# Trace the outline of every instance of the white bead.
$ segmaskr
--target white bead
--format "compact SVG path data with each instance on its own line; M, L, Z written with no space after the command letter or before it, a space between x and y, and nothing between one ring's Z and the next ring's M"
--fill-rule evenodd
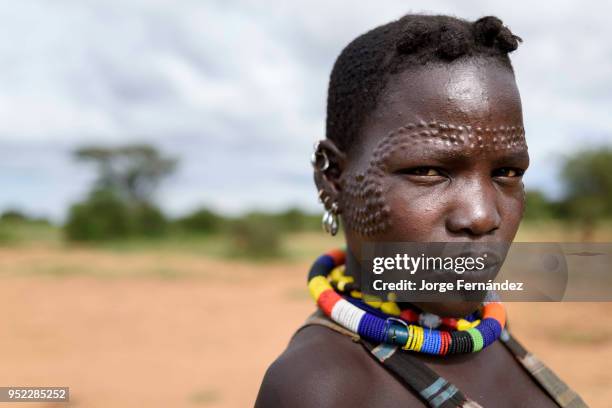
M367 313L344 299L340 299L342 300L337 301L332 310L331 315L332 319L346 328L356 333L358 332L358 329L361 318Z
M440 325L441 321L440 317L434 314L428 313L422 313L419 317L419 324L424 327L429 328L436 328Z

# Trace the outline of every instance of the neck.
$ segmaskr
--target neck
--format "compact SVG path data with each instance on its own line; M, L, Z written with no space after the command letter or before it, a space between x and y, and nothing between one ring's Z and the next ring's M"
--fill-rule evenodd
M361 266L359 261L350 249L347 248L346 252L345 267L345 275L353 277L355 284L361 286Z
M346 251L345 266L345 275L353 277L355 284L359 286L361 285L361 265L359 260L348 247ZM421 310L421 308L411 303L407 302L397 302L398 306L403 309L405 308L409 308Z

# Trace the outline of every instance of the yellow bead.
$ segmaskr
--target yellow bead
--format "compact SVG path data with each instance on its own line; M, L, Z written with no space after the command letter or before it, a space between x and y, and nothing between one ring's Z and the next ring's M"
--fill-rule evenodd
M365 303L372 307L376 308L380 308L380 307L382 303L380 300L365 300Z
M414 338L413 327L415 326L411 325L409 326L408 327L408 334L406 343L402 348L405 350L411 350L411 346Z
M459 319L457 322L457 329L461 331L463 331L476 327L480 322L480 320L475 320L474 322L470 322L464 319Z
M401 312L400 308L398 306L395 302L383 302L380 307L381 311L388 314L393 315L399 316Z
M368 304L370 306L375 308L379 308L382 302L381 299L375 296L371 295L364 295L363 299L367 305Z
M467 330L469 327L469 322L463 319L459 319L457 322L457 329L461 331Z
M322 292L328 289L333 289L325 277L321 276L316 276L309 281L308 286L311 295L316 302Z
M347 283L351 283L354 281L353 277L347 276L342 276L337 282L337 286L340 291L344 291L345 287Z
M344 265L343 267L342 265L337 267L332 270L329 276L332 282L338 282L344 275Z
M415 329L416 337L416 341L413 349L416 351L420 351L423 344L424 338L424 332L422 327L416 325Z

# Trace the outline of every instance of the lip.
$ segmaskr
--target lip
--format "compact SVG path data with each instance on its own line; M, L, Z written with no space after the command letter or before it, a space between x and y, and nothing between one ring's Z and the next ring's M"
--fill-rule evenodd
M494 252L490 251L482 253L483 252L469 251L459 253L455 254L445 254L445 256L456 258L471 258L475 259L479 257L483 257L486 258L486 264L496 265L501 263L501 257Z
M484 269L478 269L466 270L461 273L459 273L453 270L436 270L430 275L430 279L436 279L440 281L446 281L451 282L459 278L471 282L484 282L489 279L494 279L497 275L502 264L502 258L496 252L487 251L484 253L477 251L465 251L451 254L446 253L442 256L455 259L460 258L470 258L475 259L481 257L485 254L484 258L486 258Z

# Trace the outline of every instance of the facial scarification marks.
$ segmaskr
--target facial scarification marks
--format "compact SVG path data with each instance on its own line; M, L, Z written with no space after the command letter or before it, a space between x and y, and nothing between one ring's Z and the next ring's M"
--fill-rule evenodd
M390 209L383 195L382 179L387 170L386 164L390 156L399 149L407 152L416 145L421 144L465 151L482 153L502 150L527 149L523 126L502 126L495 128L448 124L434 121L429 123L422 121L418 123L410 123L390 133L384 137L374 150L367 168L364 172L347 172L341 178L342 194L340 205L345 226L363 236L373 236L383 233L391 226Z
M382 232L387 228L387 224L389 217L389 207L385 204L382 192L381 181L383 174L381 170L371 165L366 173L349 174L342 178L342 190L343 192L341 205L343 218L346 227L353 230L361 235L368 236L375 235Z

